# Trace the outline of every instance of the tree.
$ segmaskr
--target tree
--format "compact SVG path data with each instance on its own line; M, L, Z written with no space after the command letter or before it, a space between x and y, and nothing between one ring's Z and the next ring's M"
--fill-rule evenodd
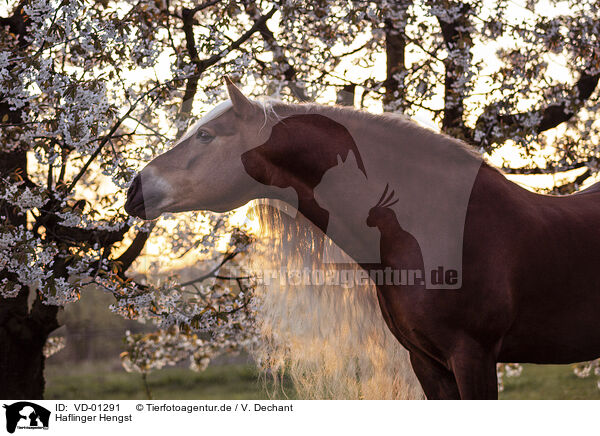
M248 301L242 283L233 295L228 287L214 287L185 301L177 288L167 281L160 287L139 283L124 275L141 252L153 228L158 237L167 230L151 223L137 222L123 214L124 188L141 163L167 146L167 133L181 131L187 126L189 107L201 70L195 71L181 55L186 50L183 32L178 42L183 47L173 52L173 74L162 79L147 72L157 72L163 51L176 42L169 33L171 16L153 3L123 4L84 1L62 2L41 0L10 5L8 15L2 18L0 108L2 127L1 188L1 267L0 340L3 351L0 363L0 396L7 398L41 398L43 394L44 345L49 334L59 326L56 317L60 307L77 300L88 285L99 286L116 297L112 310L134 319L155 318L165 325L184 324L214 331L214 341L224 341L240 331L239 320L243 319ZM230 236L221 263L231 262L249 242L245 235L228 225L222 217L205 217L204 222L215 231L194 241L205 252L225 233ZM218 46L214 55L205 62L204 71L226 57ZM181 248L181 240L171 244L172 253ZM160 124L161 115L175 122ZM184 23L185 10L178 19ZM127 77L133 71L138 77ZM239 39L238 45L250 36Z
M227 73L251 87L254 95L275 95L284 99L332 102L338 89L349 93L339 103L400 112L427 119L448 134L461 138L494 160L509 148L523 157L523 165L501 164L508 174L561 174L553 192L572 192L595 177L598 170L598 81L600 77L600 11L595 1L457 1L453 0L311 1L222 0L114 2L110 0L23 0L9 3L0 20L0 263L2 292L0 302L0 397L39 398L43 395L43 347L49 334L58 327L56 316L61 306L74 302L90 283L115 295L114 310L128 317L155 319L163 329L176 325L193 336L199 328L217 343L223 332L240 345L251 340L252 311L246 311L250 297L235 280L223 279L204 293L170 280L154 284L133 279L130 270L149 238L173 233L173 225L185 227L167 249L175 254L191 248L207 256L222 235L234 235L221 259L242 251L250 239L220 216L201 215L197 218L214 231L197 236L192 214L164 219L155 225L129 219L122 210L125 187L144 162L167 148L205 108L223 98L222 77Z

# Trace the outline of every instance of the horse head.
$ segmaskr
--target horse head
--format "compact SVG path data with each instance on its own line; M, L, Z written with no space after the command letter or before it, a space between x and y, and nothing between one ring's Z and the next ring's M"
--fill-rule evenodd
M225 212L241 206L251 200L267 194L264 184L251 177L244 168L241 157L244 153L266 142L269 138L270 128L265 125L265 114L261 105L246 98L230 79L226 78L227 89L230 99L218 105L189 129L187 133L168 151L152 160L134 179L129 189L125 209L129 214L146 219L154 219L164 212L180 212L194 210L209 210L217 212Z
M329 214L315 203L314 192L326 172L337 165L340 155L344 160L352 151L360 171L366 176L366 171L353 138L344 126L325 116L310 112L307 106L289 106L284 118L270 112L266 105L249 100L230 80L226 79L230 100L220 104L194 125L172 149L152 160L134 179L129 189L125 208L129 214L150 220L165 212L180 212L192 210L230 211L254 199L265 198L284 200L308 216L312 215L318 227L326 228Z

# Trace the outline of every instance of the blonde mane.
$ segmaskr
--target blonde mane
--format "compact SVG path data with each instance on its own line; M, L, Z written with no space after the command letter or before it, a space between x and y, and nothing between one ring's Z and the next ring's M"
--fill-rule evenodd
M377 114L347 106L333 105L323 105L309 102L296 104L288 103L276 99L264 97L254 101L259 104L265 116L265 120L270 119L278 121L285 117L285 114L295 114L299 113L328 115L329 114L338 114L347 121L372 122L380 124L384 128L387 126L402 126L403 129L414 131L426 142L430 138L434 138L439 141L441 139L447 141L468 154L481 159L483 155L464 141L458 139L450 136L442 132L438 132L423 126L403 114L388 112Z
M257 201L253 210L260 224L259 242L250 256L253 270L265 274L275 272L276 276L257 286L256 307L260 340L252 352L265 374L271 374L276 382L285 374L290 377L300 398L313 399L423 399L424 395L411 367L408 353L387 328L381 314L374 285L346 287L337 284L307 285L289 285L283 276L290 271L323 271L326 276L337 265L328 262L328 257L336 250L332 241L311 223L300 215L294 219L282 210ZM349 267L358 271L359 266L347 257Z

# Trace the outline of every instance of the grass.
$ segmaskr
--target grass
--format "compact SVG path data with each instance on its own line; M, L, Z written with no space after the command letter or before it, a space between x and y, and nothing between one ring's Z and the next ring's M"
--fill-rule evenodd
M184 400L199 399L254 399L283 398L281 390L273 396L273 384L259 379L256 368L248 364L229 364L231 365L210 366L206 371L198 373L182 368L168 368L148 374L148 383L154 399L180 399ZM49 366L47 372L46 399L147 399L141 375L137 373L127 373L118 366L92 364L73 366ZM520 377L505 377L505 390L500 395L500 399L600 399L600 392L593 377L582 379L575 376L570 365L525 365ZM289 398L295 398L294 390L288 380L284 380L284 390Z
M280 388L276 393L272 382L259 379L259 374L254 366L245 364L210 366L203 373L181 368L168 368L148 374L148 383L153 399L179 399L183 400L202 399L212 400L221 399L253 399L284 398ZM96 365L84 365L69 369L67 373L58 368L49 368L46 374L46 399L147 399L142 376L138 373L128 373L124 371ZM284 380L284 390L289 398L294 398L294 391L289 382Z
M572 365L524 365L522 374L518 377L505 377L505 390L500 395L500 399L555 399L559 400L574 399L589 399L600 400L600 390L597 386L595 377L581 378L574 376Z

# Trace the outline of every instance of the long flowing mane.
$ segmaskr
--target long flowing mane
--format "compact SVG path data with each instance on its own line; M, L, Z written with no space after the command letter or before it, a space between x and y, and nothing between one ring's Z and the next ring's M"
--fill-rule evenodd
M254 353L263 370L268 370L276 377L288 372L300 397L320 399L423 399L423 393L410 365L408 352L402 347L386 326L381 315L374 286L344 288L336 284L291 286L277 278L257 288L257 315L261 340ZM250 257L256 270L283 273L287 271L322 270L325 276L334 269L335 264L326 262L337 248L321 231L301 216L295 220L279 209L265 204L258 204L254 209L260 224L260 246ZM361 268L348 257L346 262L355 270ZM325 247L324 252L318 249L322 241Z

